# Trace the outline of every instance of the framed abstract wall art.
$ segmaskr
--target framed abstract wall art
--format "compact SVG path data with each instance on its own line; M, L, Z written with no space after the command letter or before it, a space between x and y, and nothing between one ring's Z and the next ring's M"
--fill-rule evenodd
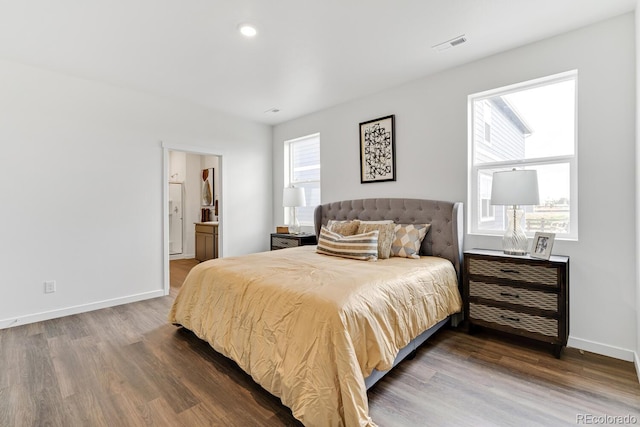
M381 118L360 123L360 152L361 174L361 183L367 183L389 181L396 181L395 154L395 131L394 126L395 118L394 114Z

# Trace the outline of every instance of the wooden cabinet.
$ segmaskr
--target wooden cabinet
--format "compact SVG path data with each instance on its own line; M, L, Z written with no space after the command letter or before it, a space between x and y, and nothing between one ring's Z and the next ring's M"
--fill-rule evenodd
M195 223L195 256L198 261L205 261L211 259L218 258L218 223L208 223Z
M561 351L567 342L569 330L569 258L565 256L551 256L549 260L534 259L529 256L511 256L498 251L484 250L472 250L464 252L464 289L465 317L468 321L471 332L475 325L551 344L555 357L560 357Z
M301 234L293 235L295 234L272 233L271 236L271 250L281 249L306 245L313 245L317 244L317 242L315 234Z

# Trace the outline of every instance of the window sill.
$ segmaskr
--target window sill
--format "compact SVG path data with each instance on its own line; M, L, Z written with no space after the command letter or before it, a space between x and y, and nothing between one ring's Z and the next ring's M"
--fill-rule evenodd
M487 237L501 239L504 233L498 234L493 234L486 232L481 232L478 231L474 232L469 232L465 233L469 236ZM556 235L555 238L556 241L566 241L577 242L579 241L578 237L572 236L562 236ZM527 234L527 239L534 239L534 234Z

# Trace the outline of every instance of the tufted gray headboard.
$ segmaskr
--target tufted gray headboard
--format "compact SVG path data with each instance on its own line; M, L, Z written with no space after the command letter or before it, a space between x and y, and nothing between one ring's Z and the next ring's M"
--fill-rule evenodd
M315 232L318 237L322 225L326 225L329 220L379 220L390 219L397 223L409 224L428 223L431 227L422 244L420 254L425 255L430 255L442 257L451 261L458 275L458 281L461 285L463 235L463 205L459 202L453 202L417 199L387 198L347 200L319 205L315 210Z

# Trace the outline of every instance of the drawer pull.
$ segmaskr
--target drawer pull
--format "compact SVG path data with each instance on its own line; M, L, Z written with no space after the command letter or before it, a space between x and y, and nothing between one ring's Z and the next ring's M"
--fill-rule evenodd
M509 317L504 315L500 315L500 318L507 320L513 321L516 322L520 322L520 319L518 318Z
M510 273L519 274L521 273L517 270L509 269L500 269L501 272L506 273Z
M520 295L506 292L500 292L500 295L503 296L516 298L520 298Z

